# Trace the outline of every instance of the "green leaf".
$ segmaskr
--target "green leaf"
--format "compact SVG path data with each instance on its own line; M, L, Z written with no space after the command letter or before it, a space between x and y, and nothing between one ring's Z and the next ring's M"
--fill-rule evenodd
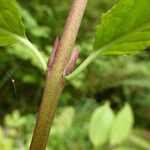
M16 0L0 0L0 46L4 46L12 44L18 41L16 39L16 35L18 36L25 37L25 31L24 26L22 22L21 17L16 5Z
M129 104L127 102L125 105L120 111L115 118L112 124L110 132L110 144L112 145L116 145L121 143L126 139L127 139L130 134L131 131L133 126L134 120L133 113L131 108Z
M23 25L19 11L17 7L16 0L0 0L0 46L6 46L14 43L19 42L23 45L27 47L34 56L35 54L35 56L41 65L44 71L46 70L47 66L44 59L40 53L34 45L26 38L24 25Z
M107 142L108 138L108 136L111 124L113 120L114 115L113 112L110 107L108 103L106 103L106 104L97 108L93 113L91 117L89 131L89 137L92 143L95 147L101 146Z
M106 14L102 15L101 22L101 23L97 28L95 37L94 50L101 50L103 55L116 54L133 54L141 52L141 51L150 46L150 6L149 8L150 1L148 0L119 0L119 2L109 11Z

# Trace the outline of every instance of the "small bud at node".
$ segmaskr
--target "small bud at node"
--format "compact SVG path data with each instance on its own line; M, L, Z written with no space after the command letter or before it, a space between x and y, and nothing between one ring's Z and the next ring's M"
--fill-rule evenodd
M79 54L80 49L78 48L76 48L72 55L72 57L70 59L64 72L64 76L66 76L72 73L75 67Z

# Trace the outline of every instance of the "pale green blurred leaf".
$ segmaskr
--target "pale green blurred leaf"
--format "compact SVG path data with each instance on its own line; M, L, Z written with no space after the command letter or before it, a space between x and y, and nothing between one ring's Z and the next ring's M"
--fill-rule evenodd
M110 144L112 145L116 145L121 143L125 140L130 136L130 133L132 130L133 125L134 121L133 113L131 108L129 104L127 102L124 107L119 111L116 117L115 117L111 127L110 134Z
M30 33L35 37L41 38L39 37L49 38L50 27L44 26L39 25L35 17L31 15L31 13L23 7L19 6L20 12L24 22L25 28L28 30L30 30ZM49 9L48 7L47 9Z
M64 107L60 115L56 117L55 116L54 122L52 128L51 135L56 134L60 134L58 135L63 134L72 126L70 125L72 125L75 114L75 109L72 107L67 106L69 107Z
M3 150L12 150L13 144L13 140L12 142L11 138L6 137L4 132L2 128L0 126L0 149Z
M114 116L113 112L110 107L108 102L107 104L106 102L106 104L97 108L93 113L91 117L89 131L89 137L92 143L95 147L101 146L107 142L108 138L108 136L111 124L113 120Z
M12 112L14 113L6 115L5 118L5 122L6 126L10 127L14 127L17 128L23 125L25 122L26 121L24 117L21 117L20 112L16 110L14 111Z
M102 16L101 20L101 24L97 27L95 40L94 49L94 50L98 50L102 48L104 48L102 53L105 55L114 54L133 54L138 53L150 46L150 7L148 7L150 3L150 1L148 0L119 0L117 4L110 10L105 14Z
M8 47L7 46L7 51L6 49L7 53L8 53L12 55L13 56L11 57L16 56L21 59L27 61L29 60L31 62L31 66L32 65L36 67L41 70L43 69L37 58L34 54L29 51L27 47L23 46L19 43L17 43L15 44ZM44 59L45 57L45 61L47 61L49 56L44 53L40 52L43 57Z
M143 138L139 136L135 135L132 135L130 138L131 143L132 142L139 147L145 150L149 150L150 148L150 143Z

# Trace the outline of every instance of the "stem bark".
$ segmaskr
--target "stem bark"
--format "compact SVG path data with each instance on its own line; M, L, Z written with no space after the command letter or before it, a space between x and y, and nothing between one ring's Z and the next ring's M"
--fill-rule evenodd
M70 57L70 52L75 42L77 35L86 6L88 0L73 0L71 9L70 10L64 29L60 42L60 44L59 49L58 49L53 63L50 68L48 68L45 88L43 94L42 100L38 116L32 140L30 147L30 150L45 150L53 120L54 116L62 91L64 87L64 79L63 74L67 63Z

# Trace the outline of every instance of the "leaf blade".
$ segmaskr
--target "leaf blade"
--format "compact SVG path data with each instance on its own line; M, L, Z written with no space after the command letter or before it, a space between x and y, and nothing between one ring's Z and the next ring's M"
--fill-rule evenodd
M109 47L102 53L103 55L118 54L133 54L141 52L141 51L150 46L150 8L146 6L148 6L150 0L142 0L144 1L136 0L138 1L132 0L120 0L113 8L104 15L102 17L102 22L97 28L95 37L94 50L98 50L109 45ZM137 45L133 42L138 41L140 42Z
M22 37L25 37L25 31L24 26L22 22L20 14L17 8L16 1L14 0L0 0L0 46L4 46L12 44L16 42L18 42L17 41L13 35L15 34Z

